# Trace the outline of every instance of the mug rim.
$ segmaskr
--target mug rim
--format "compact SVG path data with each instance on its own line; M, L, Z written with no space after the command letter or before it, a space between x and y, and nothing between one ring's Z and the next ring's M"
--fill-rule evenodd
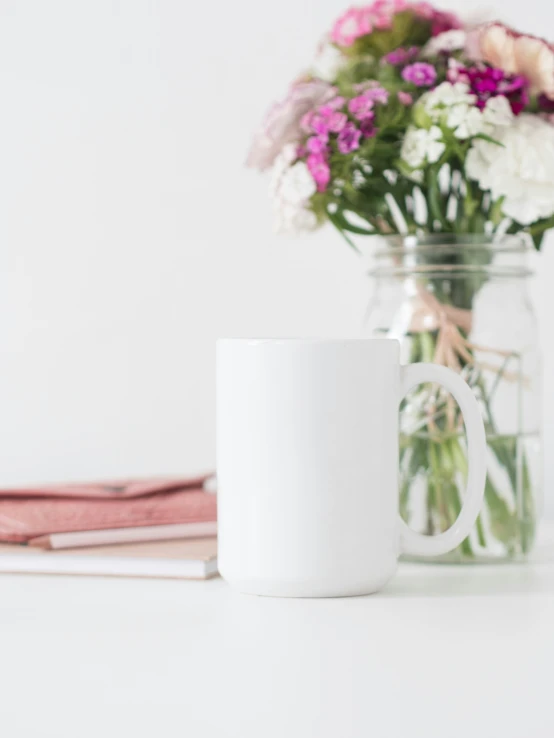
M388 344L399 344L399 340L395 338L379 337L345 338L294 337L224 337L216 339L217 344L229 343L238 344L263 345L294 344L328 344L332 345L337 344L373 344L377 343Z

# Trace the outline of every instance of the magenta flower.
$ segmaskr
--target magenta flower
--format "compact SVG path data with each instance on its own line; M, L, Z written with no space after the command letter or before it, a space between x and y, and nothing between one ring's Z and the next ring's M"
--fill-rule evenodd
M322 154L311 154L307 159L306 163L309 171L316 184L317 190L321 192L325 191L329 183L331 176L330 168L325 158Z
M372 137L376 135L377 129L375 128L373 119L372 117L364 119L360 123L360 129L361 133L364 138L368 138Z
M397 97L399 101L402 105L411 105L413 102L413 98L411 94L407 92L403 91L399 91L398 90Z
M348 110L354 117L360 120L370 115L374 115L372 110L374 103L372 99L368 97L366 93L363 94L351 99L348 104Z
M401 76L405 81L410 82L418 87L429 87L435 82L437 75L435 68L431 64L424 62L416 62L405 67L402 71Z
M322 154L327 151L328 137L326 136L313 136L307 139L306 145L306 149L309 153L314 154Z
M417 2L411 7L417 15L431 22L431 30L433 37L449 30L462 28L462 21L452 12L436 10L429 2Z
M521 75L507 74L501 69L479 64L472 67L465 67L458 62L451 60L447 74L448 80L453 83L462 82L468 85L471 91L476 97L476 106L482 110L491 97L504 96L508 99L514 115L520 114L529 102L529 81Z
M432 35L435 36L447 31L462 28L463 24L456 14L446 11L441 11L435 10L432 19Z
M412 60L417 55L419 51L418 47L411 47L407 49L402 47L396 49L383 56L381 61L395 66L401 66L406 64Z
M362 133L352 122L349 122L338 135L337 144L339 152L343 154L347 154L359 148L359 143Z
M538 102L541 112L554 113L554 101L542 94L538 96Z

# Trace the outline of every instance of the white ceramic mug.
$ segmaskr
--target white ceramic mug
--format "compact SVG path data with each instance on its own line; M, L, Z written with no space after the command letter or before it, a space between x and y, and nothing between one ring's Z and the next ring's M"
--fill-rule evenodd
M222 577L241 591L260 595L310 597L360 595L376 592L395 574L399 553L434 556L452 550L467 536L481 508L485 479L485 433L478 404L466 382L446 367L428 364L399 365L400 343L391 339L339 340L267 339L225 339L217 342L217 446L219 566ZM467 489L460 515L450 529L432 538L416 533L403 522L398 513L398 464L399 404L408 391L421 382L438 382L451 392L462 410L467 434L469 465Z

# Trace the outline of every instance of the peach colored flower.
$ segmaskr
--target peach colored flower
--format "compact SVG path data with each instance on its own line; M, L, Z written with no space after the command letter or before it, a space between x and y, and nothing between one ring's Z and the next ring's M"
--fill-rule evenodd
M554 51L544 40L528 36L521 36L514 41L516 64L518 72L529 80L532 91L542 93L550 99L554 99Z
M498 23L493 23L476 29L468 35L468 42L466 46L466 51L470 56L479 58L509 74L523 75L529 82L531 92L535 94L542 93L550 99L554 99L554 49L544 40L533 36L520 34L509 28Z
M490 64L510 74L516 74L515 36L506 28L498 24L493 24L482 29L479 35L479 52L482 58Z

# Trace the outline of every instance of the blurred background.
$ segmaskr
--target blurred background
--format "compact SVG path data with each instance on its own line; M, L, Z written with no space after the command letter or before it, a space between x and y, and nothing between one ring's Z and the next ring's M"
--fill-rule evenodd
M170 474L213 468L215 461L214 341L228 335L361 336L363 315L371 295L366 263L328 229L297 240L273 235L267 180L243 167L250 138L270 103L284 94L290 81L307 66L321 36L344 9L344 0L284 0L276 4L242 0L212 4L162 0L151 2L0 0L0 131L0 485L163 473ZM554 368L554 345L549 317L554 313L554 238L549 238L534 265L537 271L532 290L542 332L545 385L544 427L546 510L554 516L554 454L554 388L548 385ZM527 0L523 19L519 1L505 0L486 10L478 0L447 0L441 5L479 20L496 17L541 36L547 0Z

